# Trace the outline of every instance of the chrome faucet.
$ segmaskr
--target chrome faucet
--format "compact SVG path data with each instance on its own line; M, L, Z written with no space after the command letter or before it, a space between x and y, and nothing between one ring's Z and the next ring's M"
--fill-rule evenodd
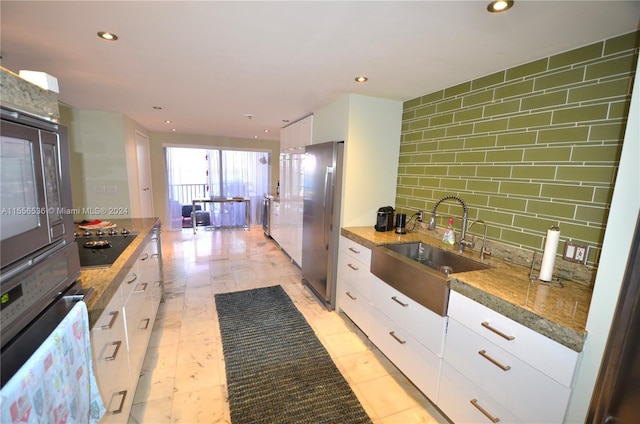
M490 250L486 248L487 230L488 227L486 223L482 220L477 220L472 222L469 226L468 230L470 230L475 223L478 223L484 225L484 232L481 249L480 250L480 259L483 260L485 255L491 255L491 251ZM473 245L475 245L474 241L476 237L472 235L473 239L472 241Z
M472 242L469 242L465 239L467 226L468 214L467 208L465 203L460 197L456 196L445 196L436 202L431 212L431 215L428 227L429 230L434 230L436 225L435 223L436 215L436 209L443 201L448 200L456 200L462 205L463 209L461 232L458 251L463 252L465 246L469 246L473 248Z

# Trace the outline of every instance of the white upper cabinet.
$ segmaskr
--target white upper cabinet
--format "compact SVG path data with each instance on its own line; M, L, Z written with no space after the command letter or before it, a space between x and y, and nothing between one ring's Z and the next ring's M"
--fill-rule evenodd
M304 146L312 144L313 119L313 115L308 116L291 124L281 129L281 152L286 152L298 150L303 150Z

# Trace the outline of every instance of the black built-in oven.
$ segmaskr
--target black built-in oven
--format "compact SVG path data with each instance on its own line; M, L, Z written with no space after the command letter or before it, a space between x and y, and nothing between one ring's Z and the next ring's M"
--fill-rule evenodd
M65 316L73 302L82 299L82 284L78 279L80 275L80 264L78 246L74 239L69 150L66 128L48 120L7 108L3 105L1 109L0 138L0 263L0 331L1 335L0 372L3 385L31 355Z
M68 244L73 242L73 221L71 197L69 146L65 127L2 106L1 110L0 133L0 207L1 211L0 230L0 258L2 274L16 273L32 260L54 245Z
M73 303L84 299L85 292L79 279L80 267L77 242L48 251L46 258L3 281L2 286L0 317L1 348L0 357L2 386L4 385L61 321L71 308Z

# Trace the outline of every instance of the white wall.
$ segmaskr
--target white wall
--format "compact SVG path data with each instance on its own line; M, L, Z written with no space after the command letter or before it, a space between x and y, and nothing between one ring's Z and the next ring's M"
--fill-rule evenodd
M73 207L83 212L95 211L95 213L79 213L73 219L115 219L139 216L140 206L134 189L138 186L135 134L136 130L146 133L146 129L121 113L75 109L61 104L61 124L67 126L69 130L72 184Z
M323 108L314 112L313 144L329 141L345 141L341 226L373 226L376 221L376 212L380 206L395 206L402 111L403 102L353 94L350 94Z
M621 157L603 243L603 247L595 282L593 294L586 327L588 333L577 378L567 414L566 423L584 423L606 344L629 254L633 233L640 208L640 171L638 165L640 161L640 78L635 78L633 92Z
M124 137L123 115L118 113L105 112L71 109L67 115L70 121L61 123L69 127L71 154L71 169L73 197L73 207L82 210L90 209L96 213L77 214L74 219L90 218L113 219L123 217L128 217L128 214L117 216L109 214L110 210L121 210L129 208L129 195ZM98 211L107 211L102 214Z

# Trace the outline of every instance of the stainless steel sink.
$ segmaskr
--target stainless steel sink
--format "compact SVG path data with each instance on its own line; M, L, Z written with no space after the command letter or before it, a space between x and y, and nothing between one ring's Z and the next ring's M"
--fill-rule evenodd
M480 270L491 268L488 265L445 250L421 243L410 243L390 244L378 246L372 250L371 272L390 285L422 305L442 316L446 317L449 293L447 281L449 274Z

